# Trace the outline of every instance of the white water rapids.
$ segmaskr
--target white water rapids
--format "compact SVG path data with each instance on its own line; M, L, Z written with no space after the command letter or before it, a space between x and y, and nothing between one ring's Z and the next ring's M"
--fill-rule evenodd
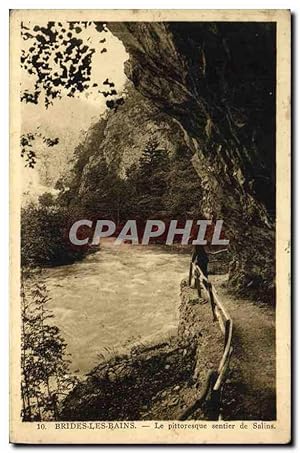
M71 356L71 370L80 374L86 373L99 363L98 353L116 350L125 344L130 344L151 337L161 336L169 333L177 327L180 281L188 275L190 255L186 254L174 253L166 246L133 246L129 245L113 246L109 241L101 245L101 250L74 264L43 270L50 298L49 307L55 315L54 322L59 328L68 345L67 349Z

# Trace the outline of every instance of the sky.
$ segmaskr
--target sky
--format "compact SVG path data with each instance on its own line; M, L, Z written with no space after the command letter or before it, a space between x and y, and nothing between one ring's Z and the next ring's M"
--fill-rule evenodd
M73 98L64 96L60 99L55 99L47 110L43 102L37 104L21 102L22 133L30 132L34 133L37 129L52 138L56 137L60 138L60 144L55 147L56 159L59 152L61 164L57 171L61 171L65 160L69 160L72 151L90 125L96 121L106 110L105 98L96 91L88 93L80 93ZM80 33L80 38L87 41L90 47L97 49L92 58L91 84L98 83L100 88L102 83L107 77L114 82L118 93L122 92L127 79L124 73L124 62L129 58L122 43L108 31L100 33L90 27ZM23 174L23 191L28 192L34 195L44 192L46 188L41 183L40 179L42 167L42 161L33 170L24 167ZM24 70L22 71L21 90L33 87L35 79ZM99 41L104 36L106 40L105 46L107 49L107 53L100 53ZM23 48L28 45L27 41L22 43Z

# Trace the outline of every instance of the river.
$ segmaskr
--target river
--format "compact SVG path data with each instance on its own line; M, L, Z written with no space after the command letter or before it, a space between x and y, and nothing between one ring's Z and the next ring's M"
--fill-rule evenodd
M135 246L129 245L115 246L108 242L101 245L101 250L74 264L44 270L44 274L50 298L49 306L55 315L55 321L68 345L68 351L71 355L71 371L81 375L91 370L99 361L99 354L112 353L126 344L128 345L151 338L158 337L172 333L177 328L180 282L188 273L190 256L187 254L175 253L166 246Z

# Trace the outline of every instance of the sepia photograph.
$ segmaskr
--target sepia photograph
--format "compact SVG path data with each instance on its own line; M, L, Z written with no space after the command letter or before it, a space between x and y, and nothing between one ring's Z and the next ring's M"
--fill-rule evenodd
M290 290L289 286L290 118L290 12L286 10L257 11L93 10L11 10L10 15L10 143L11 291L11 442L20 443L287 443L290 439Z

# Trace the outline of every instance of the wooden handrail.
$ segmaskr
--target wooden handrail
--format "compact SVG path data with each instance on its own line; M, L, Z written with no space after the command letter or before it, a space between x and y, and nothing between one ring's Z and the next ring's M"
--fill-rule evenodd
M224 347L223 354L218 367L217 376L211 391L219 392L225 380L231 356L233 352L232 342L233 334L233 321L220 300L220 299L215 288L204 274L199 266L192 262L191 262L189 278L189 285L191 285L191 280L193 276L208 293L213 315L213 321L218 320L221 332L224 336Z

